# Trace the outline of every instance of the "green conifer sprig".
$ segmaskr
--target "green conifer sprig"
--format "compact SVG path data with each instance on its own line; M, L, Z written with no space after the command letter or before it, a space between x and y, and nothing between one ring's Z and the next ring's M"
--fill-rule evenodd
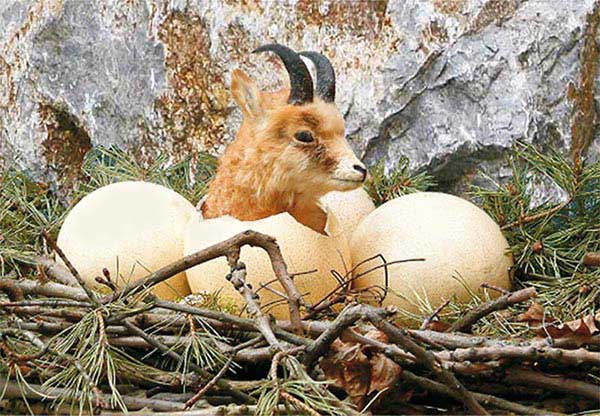
M513 175L507 183L492 182L492 188L473 187L472 196L501 226L509 242L515 261L515 278L519 284L536 286L539 290L541 299L557 318L574 319L584 313L594 313L600 305L599 269L585 265L583 261L585 254L600 251L600 162L573 164L570 159L551 149L542 153L532 145L519 142L509 160ZM559 200L535 201L535 192L539 186L553 187L563 197Z
M377 206L400 196L416 192L429 190L435 186L435 181L433 177L425 172L413 172L410 168L409 159L403 156L398 161L397 165L392 169L386 172L384 163L380 162L370 169L370 177L366 186L367 191Z

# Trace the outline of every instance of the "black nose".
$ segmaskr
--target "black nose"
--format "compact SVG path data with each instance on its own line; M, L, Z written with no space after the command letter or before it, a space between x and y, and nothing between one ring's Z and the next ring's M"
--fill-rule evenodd
M352 166L354 169L363 175L362 180L364 182L366 178L367 174L367 171L365 167L361 165L356 164Z

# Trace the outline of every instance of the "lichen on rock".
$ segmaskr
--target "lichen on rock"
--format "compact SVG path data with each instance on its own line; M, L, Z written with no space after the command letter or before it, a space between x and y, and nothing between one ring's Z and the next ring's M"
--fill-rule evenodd
M206 22L193 13L171 12L160 25L158 33L159 39L164 43L166 51L165 64L167 71L167 90L155 101L156 108L162 119L165 133L172 143L174 155L180 155L201 150L214 149L216 145L222 142L229 109L228 105L230 98L225 81L226 74L223 68L211 59L210 52L211 43Z
M573 115L571 129L571 154L577 161L585 155L595 138L600 135L600 104L595 98L598 89L596 78L600 78L599 66L600 52L599 28L600 24L600 1L588 15L586 19L587 25L584 36L584 44L580 56L580 77L577 87L574 83L569 84L568 92L569 97L573 102Z
M71 189L78 179L81 179L81 167L86 153L91 147L90 137L87 133L68 112L47 104L41 103L39 109L41 129L45 130L46 138L42 143L42 154L57 186L67 192Z

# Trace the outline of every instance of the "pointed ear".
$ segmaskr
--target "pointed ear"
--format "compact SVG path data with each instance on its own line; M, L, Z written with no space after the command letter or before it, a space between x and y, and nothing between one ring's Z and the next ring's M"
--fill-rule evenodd
M244 114L246 116L254 118L260 116L263 112L260 100L260 92L256 84L243 70L236 69L232 72L231 89L232 95Z

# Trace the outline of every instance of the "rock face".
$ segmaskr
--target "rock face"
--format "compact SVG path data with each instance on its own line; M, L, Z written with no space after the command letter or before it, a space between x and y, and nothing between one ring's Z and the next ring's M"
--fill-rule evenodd
M0 152L6 164L15 163L66 184L88 148L97 144L123 146L138 150L141 159L165 151L175 159L205 150L218 154L234 136L240 117L227 90L231 70L238 66L254 75L266 89L288 82L279 62L264 55L250 55L251 49L274 40L299 50L316 49L330 57L338 73L338 104L346 119L347 136L357 152L370 164L382 158L390 168L401 154L409 157L415 169L429 169L438 178L440 189L459 191L467 184L479 180L475 173L481 169L498 178L508 174L501 162L503 153L520 137L568 153L571 147L588 147L588 157L598 159L600 145L591 138L599 135L600 81L598 62L600 7L598 0L395 0L364 2L300 0L286 2L214 0L162 1L3 0L0 5Z

